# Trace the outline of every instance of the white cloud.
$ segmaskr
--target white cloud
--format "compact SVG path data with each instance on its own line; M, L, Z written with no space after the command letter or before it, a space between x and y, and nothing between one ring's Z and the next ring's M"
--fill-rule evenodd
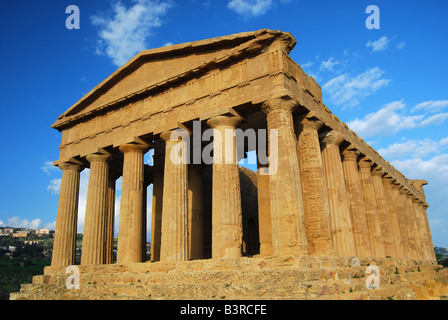
M54 221L50 223L46 223L46 224L41 227L43 228L47 228L51 230L55 230L56 226L56 221Z
M352 107L359 104L360 100L374 93L379 89L388 85L390 80L382 78L384 71L376 67L375 68L367 69L365 72L353 77L348 74L343 74L332 79L323 85L324 94L328 94L331 101L332 102L337 105L343 105L346 107Z
M445 146L443 145L448 145L448 137L441 139L440 144L440 145Z
M273 5L273 0L231 0L227 5L228 8L234 11L240 15L247 17L255 17L264 15Z
M0 226L5 226L3 221L1 219L0 222Z
M436 101L428 101L417 104L412 110L412 112L415 112L420 110L424 110L430 112L439 112L445 108L448 107L448 100L438 100Z
M334 71L333 68L337 65L341 63L338 61L334 61L334 58L330 57L327 61L322 61L321 65L320 66L320 70L323 71L323 70Z
M47 188L47 190L54 194L59 194L60 190L61 180L61 178L55 178L57 179L53 179L50 181L50 185Z
M423 126L434 125L438 125L444 122L448 117L448 113L440 113L431 116L423 120L420 125Z
M399 49L403 49L405 47L406 43L405 42L401 42L399 43L395 46Z
M448 192L448 186L446 182L448 179L448 153L435 155L426 159L419 157L399 159L392 160L391 164L409 179L425 179L429 183L424 188L426 196L426 202L430 205L427 212L434 244L436 246L447 246L446 229L447 214L446 205L446 195Z
M50 175L52 171L53 172L59 170L58 167L57 167L53 165L53 161L46 161L42 167L41 169L47 174Z
M42 221L41 219L34 219L31 221L27 220L29 219L24 219L17 217L19 216L15 216L7 219L6 223L3 223L3 221L0 221L1 222L0 226L1 225L18 228L24 228L39 229L40 225L41 225Z
M306 69L309 68L314 65L314 62L310 61L302 64L301 65L302 69Z
M382 51L384 51L388 46L390 42L390 40L385 36L384 36L379 39L375 41L368 41L366 45L367 47L371 47L373 52Z
M350 128L364 138L379 135L393 134L403 129L410 129L420 127L424 127L433 124L433 125L440 124L448 118L448 113L441 113L427 117L424 115L415 115L411 116L407 115L403 112L406 106L402 101L395 101L382 107L376 112L368 114L362 119L356 119L347 123Z
M402 159L409 156L412 158L424 158L432 154L439 153L440 147L443 143L443 139L439 142L433 140L429 138L426 138L422 140L409 140L402 143L395 143L391 145L386 148L382 148L377 151L384 157L390 160Z
M169 1L149 0L133 0L133 5L127 8L118 1L113 6L113 16L96 15L91 17L92 24L100 28L99 35L99 39L96 52L99 54L105 54L110 57L115 65L121 66L139 52L149 48L147 39L151 34L154 29L161 26L162 22L161 18L172 6Z

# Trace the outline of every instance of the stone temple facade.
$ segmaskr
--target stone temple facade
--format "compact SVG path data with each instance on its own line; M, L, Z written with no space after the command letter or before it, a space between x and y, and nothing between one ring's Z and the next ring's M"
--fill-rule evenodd
M35 277L32 284L22 286L21 292L12 294L11 299L88 299L101 298L162 299L189 298L323 298L334 297L363 298L433 298L446 289L446 274L436 263L426 211L428 206L423 188L427 181L407 179L334 115L323 103L320 86L288 56L297 42L291 34L273 30L261 30L143 51L102 82L58 118L53 127L62 133L59 160L54 163L62 170L62 178L52 262L43 275ZM175 163L172 159L173 150L189 148L202 154L211 140L186 145L185 133L191 140L199 123L199 135L210 129L214 136L249 129L275 131L276 147L246 147L245 152L256 151L257 155L269 154L270 163L258 162L258 173L237 166L239 158L214 151L212 164L199 160ZM80 173L85 167L90 169L81 263L78 267L81 281L79 289L71 290L65 286L66 268L75 264L75 249ZM113 262L115 184L120 176L122 181L117 257ZM373 264L380 267L383 288L370 289L355 282L359 279L366 281L365 267ZM147 186L153 185L152 212L146 212ZM228 150L237 150L236 138L221 143ZM144 164L144 154L154 149L153 165ZM151 243L151 260L146 262L145 249L147 240ZM151 239L146 239L147 219L151 219ZM172 133L181 128L184 138L172 139ZM412 282L404 274L414 274ZM221 144L214 138L213 147ZM275 153L275 170L271 170Z

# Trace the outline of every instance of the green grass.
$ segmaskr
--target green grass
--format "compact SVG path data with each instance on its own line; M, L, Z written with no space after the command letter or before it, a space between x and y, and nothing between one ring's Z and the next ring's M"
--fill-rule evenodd
M20 285L26 283L31 283L33 276L43 274L43 270L45 266L49 266L51 263L51 259L38 259L28 260L20 262L16 259L12 259L9 261L4 260L0 262L0 300L8 300L11 292L16 292L20 291Z

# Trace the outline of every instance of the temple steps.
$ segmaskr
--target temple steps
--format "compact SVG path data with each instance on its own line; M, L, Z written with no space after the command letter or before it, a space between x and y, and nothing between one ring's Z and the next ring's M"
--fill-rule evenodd
M360 259L359 264L353 265L353 258L338 258L296 257L263 258L259 257L221 260L203 260L173 263L159 262L127 265L79 266L80 272L79 279L80 289L66 289L67 275L64 268L47 267L43 275L35 276L32 283L22 285L20 292L11 294L11 299L62 300L118 300L122 299L143 300L159 300L255 299L375 299L438 299L448 297L448 270L427 262L403 261L392 259ZM380 289L366 289L366 268L369 263L378 266L380 271Z

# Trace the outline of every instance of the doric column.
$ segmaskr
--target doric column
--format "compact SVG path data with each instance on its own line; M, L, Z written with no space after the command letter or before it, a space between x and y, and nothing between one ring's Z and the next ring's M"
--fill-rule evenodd
M405 258L404 245L401 235L400 228L400 222L398 218L398 208L396 203L394 187L393 186L393 177L386 173L383 177L382 182L383 182L384 192L388 209L388 215L391 226L392 233L394 241L395 248L396 254L395 258L401 259Z
M371 171L371 169L374 163L368 157L364 157L358 162L359 170L359 176L361 183L364 196L364 201L365 205L368 230L368 234L370 239L371 249L374 257L382 258L386 257L384 249L380 218L378 213L378 209Z
M84 168L78 164L65 162L58 165L58 166L62 171L62 176L59 196L59 200L54 241L51 266L67 266L75 264L75 256L77 229L78 206L80 173Z
M144 195L144 154L150 149L147 145L135 143L121 145L119 149L124 155L121 199L119 225L118 249L117 254L117 263L122 264L141 262L143 261L142 252L143 254L142 244L143 246L142 234L144 216L144 203L143 199Z
M343 164L345 181L347 189L348 200L350 215L352 223L356 249L357 255L360 257L368 257L372 256L372 252L368 232L366 213L362 187L359 177L357 159L360 154L358 150L353 146L348 146L342 153Z
M108 211L108 197L109 163L111 159L110 155L104 154L93 154L86 157L90 164L90 172L85 217L81 264L86 265L104 264L105 260L105 252L106 236L105 231L106 219Z
M343 257L355 256L356 254L352 225L349 212L346 186L345 184L341 159L340 149L339 147L343 140L340 134L335 131L330 131L322 135L322 158L328 193L332 230L332 236L335 254L336 256Z
M267 117L267 124L270 137L275 133L278 139L277 150L269 150L270 169L273 169L269 176L270 182L271 225L273 254L307 254L307 242L305 230L305 220L303 206L299 163L297 155L297 140L294 132L293 121L293 112L297 106L296 102L292 100L282 99L275 99L265 102L262 107Z
M239 118L232 116L217 116L207 121L208 126L213 127L213 167L212 172L213 176L212 181L212 258L239 258L242 254L242 214L240 188L239 171L237 162L236 143L235 128L239 126L241 122Z
M377 212L380 223L382 241L384 248L384 253L386 257L397 257L391 223L389 216L388 208L385 193L384 187L382 181L382 177L384 173L383 169L377 165L371 172L372 176L373 185L375 192L375 199L377 207Z
M107 199L108 202L105 226L106 230L105 231L105 259L104 263L109 264L113 263L114 234L115 206L115 195L116 181L121 175L121 173L111 169L109 172Z
M258 200L259 231L260 249L260 254L264 256L268 256L273 254L272 241L271 218L270 193L269 181L270 181L269 175L263 174L268 169L268 165L263 165L258 162L257 165L257 178Z
M189 238L189 243L190 247L189 252L190 254L189 259L198 259L203 258L204 245L203 240L203 209L202 186L202 164L190 164L188 167L188 214Z
M171 134L175 131L167 131L161 134L161 139L165 141L165 161L164 174L163 197L161 240L160 261L183 261L188 260L189 256L188 233L188 168L186 155L187 147L187 143L185 137L171 140ZM188 134L185 132L178 131L183 134Z
M436 259L432 237L430 230L428 218L426 210L429 207L427 203L423 203L420 207L420 209L422 212L423 216L425 220L425 226L427 231L428 237L429 252L430 260L435 261L436 261Z
M427 248L426 253L426 257L430 260L435 261L436 259L433 245L432 238L429 226L427 213L426 212L426 208L429 206L425 202L425 192L423 186L428 184L428 182L424 180L412 180L412 184L421 192L422 198L418 201L417 206L418 212L420 212L421 217L423 221L421 228L424 228L424 232L426 236L425 247Z
M163 184L164 176L165 154L165 142L162 140L156 140L154 144L153 169L153 186L151 232L151 261L160 261L161 234L162 215L163 201Z
M418 203L419 201L417 197L413 196L412 195L410 204L412 212L414 212L415 220L415 224L416 230L418 237L418 245L417 249L418 255L419 260L430 260L428 256L427 237L424 219L418 207Z
M405 209L406 218L408 222L408 233L411 240L411 245L413 249L414 255L414 259L418 260L422 260L421 243L420 238L420 234L418 226L416 212L412 205L412 199L413 195L407 189L403 198Z
M407 200L408 189L402 186L399 190L399 196L400 194L399 200L401 201L402 219L404 225L403 226L406 230L407 234L408 248L408 259L417 259L416 242L412 216L409 210Z
M397 216L398 223L402 246L403 246L404 258L407 259L411 259L412 257L411 248L408 235L407 224L405 217L403 203L402 198L400 192L401 187L402 187L400 183L395 180L392 184L392 193Z
M298 136L297 149L302 187L303 203L305 218L305 227L308 246L308 251L309 255L330 256L334 254L332 239L330 216L327 187L325 181L318 131L322 127L323 123L317 119L313 112L297 117L295 125Z

